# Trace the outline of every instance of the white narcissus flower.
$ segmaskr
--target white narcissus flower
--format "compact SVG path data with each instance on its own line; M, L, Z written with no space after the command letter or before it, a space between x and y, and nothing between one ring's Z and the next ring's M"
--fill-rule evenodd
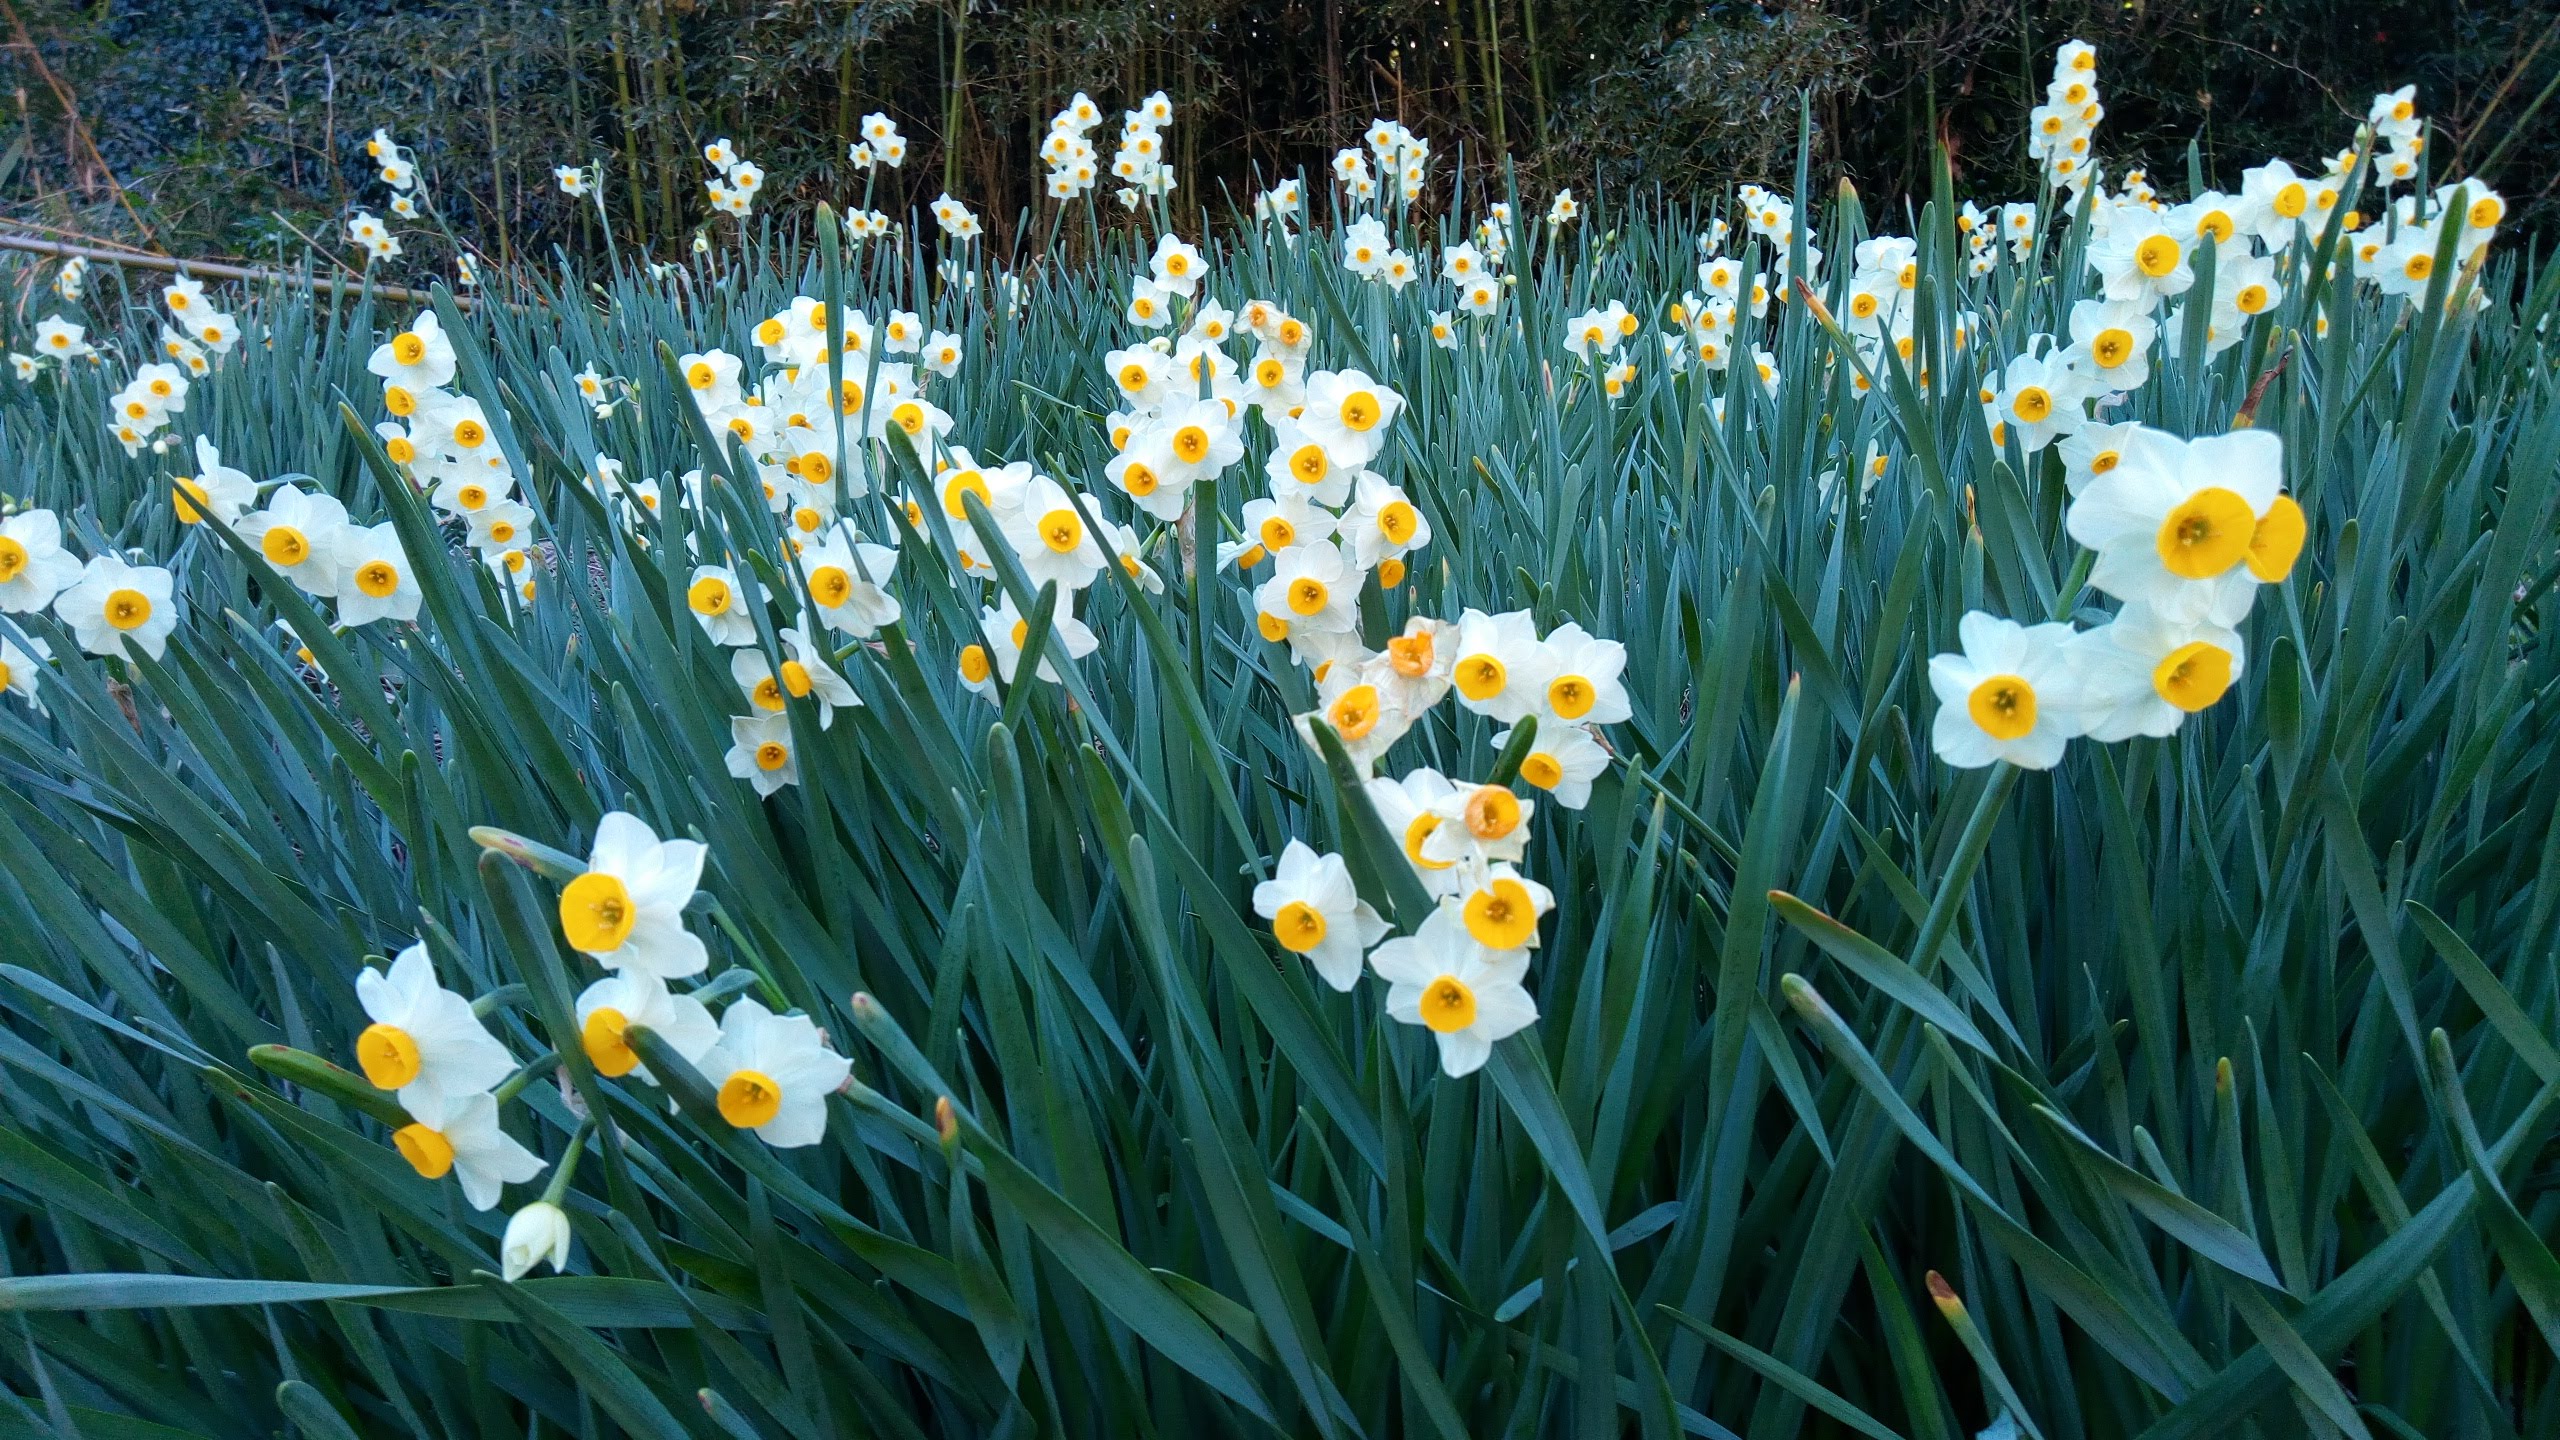
M2236 630L2206 622L2165 620L2140 606L2128 605L2110 623L2076 635L2068 648L2079 728L2092 739L2109 743L2137 736L2161 737L2176 733L2187 716L2216 704L2245 668L2245 649Z
M756 640L755 624L733 570L726 566L700 565L693 570L686 592L687 607L712 644L724 647L750 645Z
M1455 1079L1474 1072L1490 1057L1493 1043L1534 1024L1539 1012L1522 984L1529 960L1525 950L1499 952L1488 949L1469 934L1457 903L1443 903L1413 936L1388 939L1370 955L1371 966L1391 985L1385 1009L1398 1022L1423 1025L1434 1033L1444 1073Z
M434 1181L449 1173L456 1175L466 1199L476 1210L486 1211L497 1204L505 1184L529 1181L546 1168L544 1160L503 1131L495 1099L483 1091L418 1104L402 1103L414 1122L394 1132L393 1144L420 1176Z
M657 1083L627 1039L630 1029L646 1029L661 1039L689 1064L697 1065L719 1036L719 1027L704 1005L692 997L671 992L663 979L645 970L629 968L595 982L579 995L574 1005L583 1051L598 1073L612 1079L634 1074L645 1083Z
M2071 345L2064 358L2095 393L2128 392L2141 387L2150 376L2148 353L2159 329L2143 305L2093 299L2076 302L2070 313L2068 327Z
M788 713L733 716L729 722L733 743L723 758L730 776L749 781L759 797L768 797L786 786L798 783L797 756Z
M981 611L981 628L986 644L966 647L959 658L963 680L974 693L993 695L992 675L1009 685L1015 683L1023 647L1029 639L1029 623L1008 594L1000 598L998 605ZM1098 648L1098 636L1070 613L1065 595L1052 609L1049 636L1045 639L1036 673L1040 681L1062 683L1052 658L1060 649L1071 659L1081 659Z
M1631 705L1622 680L1627 654L1623 642L1591 636L1576 622L1567 621L1543 640L1552 668L1539 702L1542 717L1583 725L1597 726L1623 722L1631 716Z
M19 697L41 714L45 709L36 691L45 665L50 659L50 647L43 639L31 636L25 637L26 649L14 640L0 635L0 693Z
M272 493L264 510L242 516L235 529L244 542L256 547L269 564L307 593L324 597L336 595L342 578L340 558L351 529L344 505L333 496L286 486Z
M0 520L0 611L25 614L42 610L81 575L82 561L62 549L60 519L52 510L34 509Z
M1323 507L1336 507L1345 503L1365 462L1341 463L1333 451L1295 420L1271 414L1275 444L1265 467L1274 497L1298 496Z
M2078 712L2069 655L2074 632L2065 624L2026 626L1977 611L1966 614L1958 627L1963 651L1932 656L1927 675L1940 706L1931 737L1938 757L1957 768L1977 768L2004 760L2026 769L2049 769L2062 758L2068 739L2078 733Z
M2086 262L2098 274L2106 300L2137 303L2148 309L2160 300L2181 294L2193 285L2194 274L2185 245L2160 216L2138 210L2120 214L2103 235L2090 242Z
M857 639L867 639L901 617L900 603L883 588L898 561L895 549L857 540L848 526L838 528L823 543L802 549L798 559L821 621Z
M1363 471L1357 478L1356 499L1342 520L1353 536L1355 563L1364 570L1428 545L1433 535L1428 522L1402 489L1372 471Z
M357 999L373 1023L357 1036L354 1051L366 1080L381 1089L398 1092L402 1104L414 1115L443 1108L447 1101L488 1090L507 1078L516 1064L504 1045L485 1028L467 997L441 986L423 942L403 949L386 974L367 968L356 977Z
M1274 555L1274 573L1256 589L1255 600L1260 614L1280 620L1291 631L1345 632L1357 630L1361 573L1348 565L1335 542L1295 545Z
M1470 937L1490 951L1502 952L1518 951L1538 947L1537 921L1554 907L1554 896L1548 888L1521 875L1511 863L1497 863L1468 869L1469 882L1460 904L1460 915Z
M227 525L236 523L256 502L258 483L246 472L220 464L219 452L209 437L197 436L194 445L198 468L197 474L173 479L173 505L182 524L194 525L208 513Z
M1441 772L1425 767L1398 778L1378 777L1368 780L1367 793L1380 818L1427 891L1435 897L1455 897L1463 881L1454 862L1434 857L1428 843L1441 822L1436 808L1457 790Z
M654 831L636 816L616 810L599 821L587 869L564 887L557 908L566 942L610 970L637 969L667 979L699 974L708 966L704 942L684 929L682 913L697 888L707 853L707 847L690 839L659 840Z
M1158 417L1171 467L1164 477L1170 483L1186 485L1219 473L1236 463L1243 454L1243 439L1223 400L1179 400L1168 404Z
M1023 489L1018 508L1002 528L1033 588L1055 582L1064 597L1089 586L1109 560L1064 488L1046 476L1034 476Z
M1409 619L1402 633L1388 638L1384 650L1362 664L1363 678L1377 687L1384 702L1411 717L1426 714L1450 690L1455 627L1448 622L1418 615Z
M1307 399L1297 422L1306 437L1323 446L1336 464L1356 471L1376 456L1383 446L1387 429L1405 404L1401 395L1358 370L1314 372L1306 377Z
M1564 808L1578 810L1588 805L1592 784L1608 767L1610 755L1585 726L1542 721L1519 768L1520 779L1542 791ZM1498 753L1509 744L1513 733L1507 729L1495 735L1492 742Z
M843 1085L850 1072L850 1061L827 1048L825 1038L811 1019L803 1015L776 1016L754 998L739 998L721 1016L721 1040L704 1055L701 1072L716 1091L719 1114L733 1127L752 1130L776 1149L813 1145L823 1138L826 1120L825 1098Z
M514 1283L546 1262L555 1273L563 1271L568 1262L573 1235L568 1215L555 1204L539 1200L518 1210L510 1219L501 1242L502 1279Z
M2301 507L2282 491L2283 442L2272 432L2254 429L2184 441L2155 430L2137 429L2126 438L2119 464L2086 483L2065 514L2070 538L2099 553L2089 583L2126 603L2141 605L2168 620L2235 625L2249 611L2256 584L2282 581L2298 557L2307 530Z
M350 527L340 540L340 577L337 589L339 623L356 627L382 618L405 623L416 619L423 596L392 521L368 527Z
M1461 612L1454 644L1453 681L1463 707L1507 724L1535 713L1545 702L1547 686L1556 676L1556 656L1539 640L1532 615L1524 609L1491 616L1471 608Z
M1523 856L1537 802L1523 799L1505 785L1459 783L1429 807L1439 822L1421 842L1420 853L1428 861L1461 865L1520 860Z
M1333 730L1364 777L1411 726L1413 716L1391 702L1369 676L1366 662L1337 661L1320 666L1318 710L1297 718L1301 733L1314 745L1311 721L1319 717Z
M2023 354L2012 358L2005 370L1984 380L1985 418L1996 444L2013 437L2030 456L2085 421L2084 405L2090 382L2058 356Z
M456 372L455 352L449 337L443 333L436 311L421 311L410 326L373 351L366 364L369 373L418 393L448 385Z
M1364 952L1389 932L1388 923L1358 894L1342 856L1319 853L1293 837L1282 854L1271 879L1258 883L1252 896L1256 913L1273 924L1274 937L1283 948L1306 959L1331 988L1348 993L1360 977Z
M177 620L171 571L155 566L135 566L114 555L91 557L78 579L57 594L53 602L54 613L73 630L83 650L92 655L129 658L136 652L160 659Z

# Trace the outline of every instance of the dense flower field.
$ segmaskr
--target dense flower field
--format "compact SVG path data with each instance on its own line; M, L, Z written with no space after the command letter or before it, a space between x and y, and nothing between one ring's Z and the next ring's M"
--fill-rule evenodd
M1395 125L1214 225L1175 206L1156 95L1119 125L1078 95L1041 149L1082 262L1010 268L947 195L923 235L867 208L757 216L763 174L724 138L703 155L722 228L692 256L587 273L483 273L421 305L345 291L22 272L0 412L0 1176L3 1435L1621 1434L1955 1436L2544 1435L2560 1427L2552 1103L2560 1098L2560 657L2548 643L2560 450L2548 321L2560 284L2499 246L2500 196L2429 168L2413 95L2386 95L2325 165L2254 165L2230 192L2104 174L2096 56L2069 44L2029 125L2040 196L1868 200L1810 177L1690 203L1443 202L1428 140ZM385 266L434 206L389 129L374 139L392 218L355 215L348 236ZM882 119L855 159L896 165L906 142Z

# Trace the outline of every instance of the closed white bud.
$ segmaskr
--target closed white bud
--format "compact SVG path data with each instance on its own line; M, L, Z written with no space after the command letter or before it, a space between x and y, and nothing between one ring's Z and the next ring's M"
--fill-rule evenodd
M564 1270L570 1254L572 1231L568 1217L560 1207L544 1200L520 1208L510 1219L503 1237L501 1251L503 1279L514 1283L546 1261L555 1272Z

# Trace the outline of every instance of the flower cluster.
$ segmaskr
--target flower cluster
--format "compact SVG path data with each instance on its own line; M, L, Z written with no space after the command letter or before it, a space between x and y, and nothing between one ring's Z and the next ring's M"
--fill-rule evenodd
M1144 99L1136 109L1125 112L1120 141L1111 168L1112 175L1122 183L1115 196L1125 208L1135 209L1142 197L1164 197L1178 188L1178 180L1169 165L1162 131L1173 119L1173 106L1164 92L1156 91Z
M2104 113L2097 86L2097 59L2094 47L2074 39L2058 48L2044 103L2030 111L2028 143L2030 157L2041 163L2047 184L2076 193L2099 177L2090 144Z
M1038 154L1048 168L1046 191L1051 198L1064 201L1087 193L1098 183L1100 166L1098 153L1087 137L1103 118L1100 108L1081 90L1066 106L1052 116Z
M861 132L864 138L849 147L848 158L855 167L868 173L879 164L894 169L903 168L908 143L894 122L882 112L872 112L861 119Z
M386 128L377 128L366 142L367 155L376 162L378 177L392 192L390 208L395 216L405 219L419 219L424 194L419 184L419 172L414 153L394 140ZM388 258L399 253L396 242L389 242L388 252L377 252L373 258Z
M61 519L48 509L29 509L0 520L0 613L32 615L47 610L72 631L85 653L109 657L161 657L178 620L172 572L159 566L134 564L115 552L101 551L84 562L64 549ZM11 643L10 677L4 688L32 701L41 664L51 658L42 641L28 636L26 647Z
M1333 159L1332 170L1348 207L1357 210L1376 205L1383 209L1400 209L1416 202L1429 183L1430 142L1396 121L1380 118L1372 120L1364 135L1366 153L1354 146L1340 150Z
M754 199L765 183L765 171L738 153L732 141L724 137L712 141L703 147L703 157L715 172L704 181L712 208L742 220L751 215Z

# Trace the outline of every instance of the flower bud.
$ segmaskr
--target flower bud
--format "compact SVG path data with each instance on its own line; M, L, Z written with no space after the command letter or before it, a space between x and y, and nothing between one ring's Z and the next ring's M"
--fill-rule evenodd
M545 1200L524 1206L510 1218L502 1239L501 1254L503 1279L513 1283L546 1261L556 1273L564 1269L570 1254L572 1227L563 1209Z

